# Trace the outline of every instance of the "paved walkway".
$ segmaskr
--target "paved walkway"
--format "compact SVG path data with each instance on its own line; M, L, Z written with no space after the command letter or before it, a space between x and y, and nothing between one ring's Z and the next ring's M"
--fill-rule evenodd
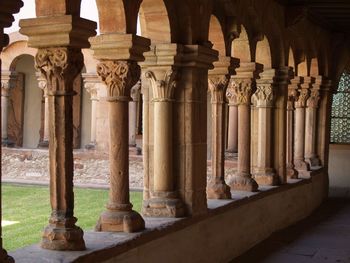
M268 239L256 246L240 257L232 261L232 263L321 263L325 262L330 263L339 263L350 262L350 200L334 199L329 199L312 215L308 218L297 224L274 234Z

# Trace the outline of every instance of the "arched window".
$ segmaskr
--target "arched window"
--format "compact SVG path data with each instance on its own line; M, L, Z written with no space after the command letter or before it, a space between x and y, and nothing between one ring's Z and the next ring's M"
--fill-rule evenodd
M343 143L350 144L350 72L344 72L341 77L338 89L338 93L333 96L332 110L331 131L331 143Z

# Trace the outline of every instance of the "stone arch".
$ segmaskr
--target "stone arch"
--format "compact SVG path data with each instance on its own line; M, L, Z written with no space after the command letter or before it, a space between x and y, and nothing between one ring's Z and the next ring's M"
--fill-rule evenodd
M257 43L256 50L256 57L255 55L256 62L264 65L264 68L271 68L272 66L272 60L271 53L270 44L265 35L262 40Z
M232 44L232 50L231 52L233 57L239 58L241 62L251 62L252 60L251 51L248 34L244 26L240 24L239 29L239 37L234 40Z
M36 9L36 13L37 17L44 16L63 15L67 15L67 14L79 16L80 14L81 0L69 0L71 1L63 0L35 0Z
M289 50L288 55L288 59L287 64L289 67L293 67L293 68L297 67L295 65L294 53L292 47L290 47Z
M319 74L319 66L318 59L319 58L316 57L308 59L308 76L318 76Z
M140 6L139 15L142 36L151 39L152 43L171 43L171 34L169 18L168 16L166 7L163 1L155 0L144 0Z
M43 116L42 114L43 104L43 91L39 88L34 63L34 56L27 54L22 54L14 58L14 59L10 66L10 70L17 73L16 84L10 95L8 117L8 133L11 140L15 141L17 146L21 146L25 148L37 148L39 142L41 137L42 127L41 125Z
M210 19L209 34L209 39L213 44L213 48L218 51L220 56L225 56L225 43L223 31L220 23L218 19L213 15L212 14Z
M308 75L308 71L307 62L305 60L304 58L304 60L299 63L298 63L296 67L297 71L296 71L298 76L306 76Z

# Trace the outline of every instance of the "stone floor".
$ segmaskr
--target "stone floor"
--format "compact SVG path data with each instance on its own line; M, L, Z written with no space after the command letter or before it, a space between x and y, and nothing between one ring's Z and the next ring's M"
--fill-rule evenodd
M350 262L350 200L338 199L329 199L311 216L299 223L286 229L273 234L271 237L250 250L240 257L232 261L232 263L320 263L325 262L334 263L338 263Z

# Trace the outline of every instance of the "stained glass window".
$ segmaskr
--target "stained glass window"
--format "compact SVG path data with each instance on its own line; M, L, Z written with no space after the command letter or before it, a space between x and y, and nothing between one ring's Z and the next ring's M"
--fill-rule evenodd
M344 72L341 77L338 89L338 93L333 96L332 110L331 131L331 143L350 143L350 72Z

